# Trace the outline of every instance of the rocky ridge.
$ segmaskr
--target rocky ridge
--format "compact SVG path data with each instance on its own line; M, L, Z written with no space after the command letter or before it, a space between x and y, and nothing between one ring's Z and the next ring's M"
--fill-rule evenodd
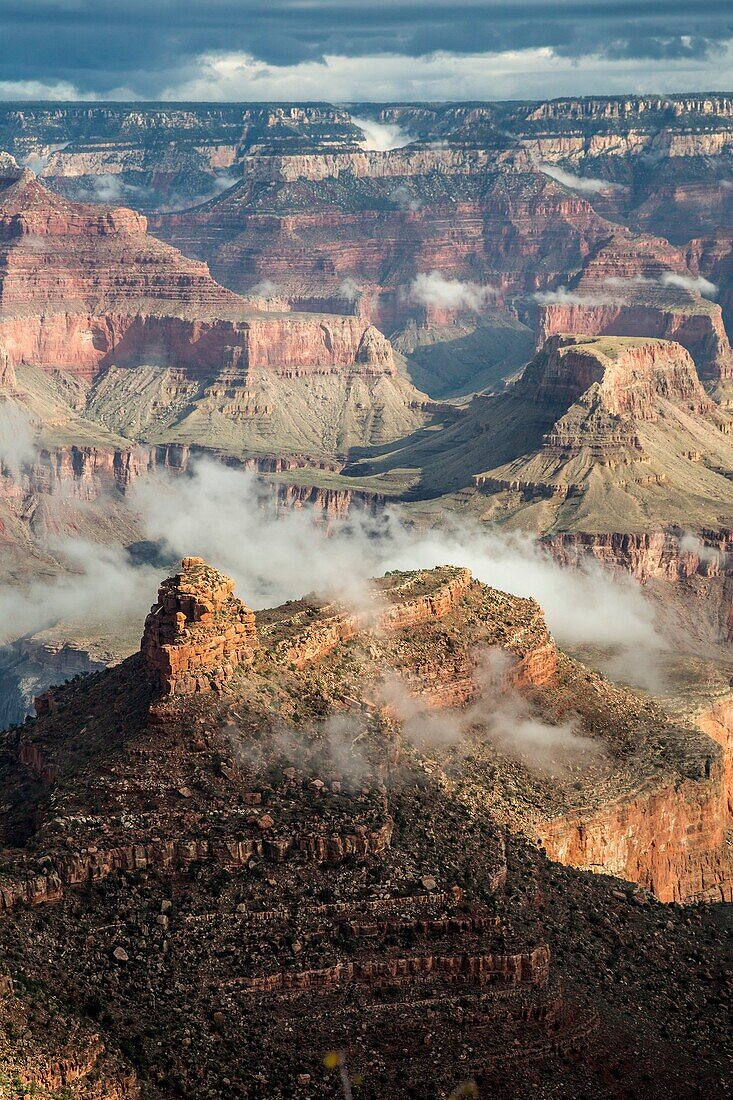
M404 1096L404 1073L421 1095L438 1098L466 1080L483 1096L501 1087L550 1095L560 1064L570 1087L590 1097L616 1095L637 1078L651 1096L673 1087L711 1087L723 1068L718 1021L726 1000L716 963L707 961L720 936L707 909L688 917L624 883L560 868L520 837L537 829L536 809L601 796L612 772L615 788L662 790L675 773L712 806L720 790L722 751L707 735L660 724L660 712L557 653L536 604L486 589L462 570L444 568L425 573L390 574L374 588L375 613L333 642L335 609L308 598L257 615L258 648L249 659L190 695L149 683L144 673L159 670L158 651L149 648L115 668L53 692L40 701L38 719L5 736L0 761L3 839L1 941L10 976L4 995L11 1014L44 996L53 1021L65 1003L98 1026L110 1051L124 1038L127 1091L100 1090L99 1097L152 1096L266 1096L275 1079L284 1097L336 1096L340 1087L323 1064L323 1054L337 1049L366 1097ZM508 692L554 724L575 707L581 729L609 756L533 778L519 752L500 747L485 725ZM232 607L231 587L218 573L195 561L163 589L168 595ZM645 1013L631 1040L629 1011L613 990L632 977L619 953L633 965ZM476 649L503 650L511 676L486 685ZM680 984L696 1032L684 1037L665 1009ZM31 1032L24 1081L43 1083L43 1051ZM665 849L667 863L703 857L701 829L678 850ZM229 630L229 613L196 625L213 646ZM688 960L694 942L711 975L705 980ZM678 965L657 966L658 934L663 927L665 957ZM458 742L439 734L466 715ZM474 709L488 690L489 714ZM74 967L55 965L73 955Z
M494 516L500 520L524 517L523 524L550 536L569 532L630 534L656 527L731 530L730 470L731 466L730 417L704 392L690 355L676 342L634 337L587 337L563 334L550 337L518 381L502 394L476 397L443 431L419 437L378 461L368 458L348 469L356 484L362 471L377 486L380 468L386 471L391 464L413 473L412 499L434 497L461 490L471 483L486 496Z

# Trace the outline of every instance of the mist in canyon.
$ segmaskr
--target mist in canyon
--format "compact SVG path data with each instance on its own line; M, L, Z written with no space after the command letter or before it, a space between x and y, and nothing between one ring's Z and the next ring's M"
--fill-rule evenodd
M478 284L471 281L463 281L446 277L438 269L418 274L411 284L406 295L409 300L420 305L439 309L481 311L496 295L496 290L490 286Z
M24 464L32 461L37 453L36 442L36 433L31 418L23 408L10 400L2 400L0 404L0 470L3 466L10 474L16 477Z
M384 701L400 720L404 737L421 751L448 749L459 756L471 751L472 739L478 737L482 744L492 743L498 751L516 758L532 771L560 775L572 766L586 766L590 761L597 762L604 755L601 746L580 733L579 722L574 716L554 725L547 721L524 695L511 684L510 674L512 659L506 651L496 648L483 648L474 653L475 665L473 676L479 689L476 698L463 708L450 710L432 710L412 693L398 676L389 677L381 688Z
M136 514L141 536L158 546L171 565L187 554L199 555L235 579L239 596L253 608L269 607L312 591L361 611L370 605L369 579L391 570L410 570L452 564L469 568L478 580L515 595L535 598L544 609L550 629L562 646L599 646L613 653L613 671L650 688L660 679L659 660L667 647L639 585L630 578L612 577L595 564L572 570L561 567L533 538L443 515L440 525L425 528L414 525L399 507L388 507L376 515L354 509L348 520L324 525L323 513L313 508L284 509L277 506L271 484L251 473L201 458L188 475L157 474L138 483L129 494L129 506ZM0 589L0 640L4 643L67 618L106 618L112 625L117 618L135 616L141 625L165 570L136 563L121 545L105 546L66 538L50 546L65 570L52 580L40 579L27 587Z
M381 123L371 119L352 116L351 121L364 133L363 147L368 151L376 151L385 152L405 147L414 140L410 134L397 124Z
M626 186L600 178L580 176L554 165L538 162L537 167L545 175L567 187L585 194L601 194L609 192L627 190Z

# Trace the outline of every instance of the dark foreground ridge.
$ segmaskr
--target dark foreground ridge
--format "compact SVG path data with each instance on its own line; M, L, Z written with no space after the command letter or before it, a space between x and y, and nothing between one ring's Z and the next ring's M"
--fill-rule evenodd
M724 982L721 906L663 904L641 885L550 863L534 839L544 823L575 809L675 786L682 800L715 798L723 749L699 732L671 728L659 711L557 652L538 605L489 589L458 568L386 575L353 612L309 597L254 616L234 595L232 582L197 558L186 558L179 574L165 583L146 625L141 652L116 667L54 690L37 701L39 718L4 734L0 754L0 953L0 1094L95 1100L219 1100L224 1097L342 1097L338 1060L343 1061L356 1098L699 1096L723 1089L730 1000ZM529 721L564 729L573 714L571 746L549 735L541 772L506 733ZM703 849L668 850L664 867L723 886L723 856ZM513 716L499 727L496 712Z

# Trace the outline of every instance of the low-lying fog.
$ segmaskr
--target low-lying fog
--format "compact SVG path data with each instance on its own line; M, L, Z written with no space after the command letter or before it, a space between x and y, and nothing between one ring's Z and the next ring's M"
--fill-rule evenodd
M653 609L633 579L613 578L592 563L582 570L563 569L532 538L458 520L447 513L441 527L422 529L411 526L397 507L389 508L376 517L357 511L345 522L332 524L326 533L321 512L309 508L277 509L271 485L254 475L203 458L188 475L159 474L137 483L128 496L129 507L135 510L143 537L157 543L170 562L189 554L199 555L237 580L238 595L253 608L269 607L312 591L362 607L369 578L394 569L406 570L452 564L468 567L480 581L517 595L536 598L545 610L549 626L561 646L599 646L614 652L612 672L648 687L656 686L659 658L666 646L655 626ZM52 580L40 580L25 588L0 588L0 642L4 643L69 617L106 616L112 626L120 617L135 616L142 622L165 570L135 563L124 547L67 539L53 545L54 552L67 563L69 571Z

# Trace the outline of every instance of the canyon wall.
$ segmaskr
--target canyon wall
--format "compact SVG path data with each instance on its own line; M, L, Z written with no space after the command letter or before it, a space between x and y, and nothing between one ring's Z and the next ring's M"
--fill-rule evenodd
M576 810L559 818L544 822L536 829L549 858L577 867L613 874L643 885L663 901L682 903L701 901L733 901L733 868L727 848L727 837L732 824L733 712L730 699L699 718L699 725L711 736L707 746L702 742L696 771L687 778L661 781L595 809Z
M538 336L540 344L551 335L562 333L575 333L593 336L604 335L650 337L673 341L685 347L694 358L701 378L707 380L733 377L733 357L719 307L715 305L693 312L668 306L659 307L652 304L611 302L597 304L590 298L588 302L560 302L540 306Z

